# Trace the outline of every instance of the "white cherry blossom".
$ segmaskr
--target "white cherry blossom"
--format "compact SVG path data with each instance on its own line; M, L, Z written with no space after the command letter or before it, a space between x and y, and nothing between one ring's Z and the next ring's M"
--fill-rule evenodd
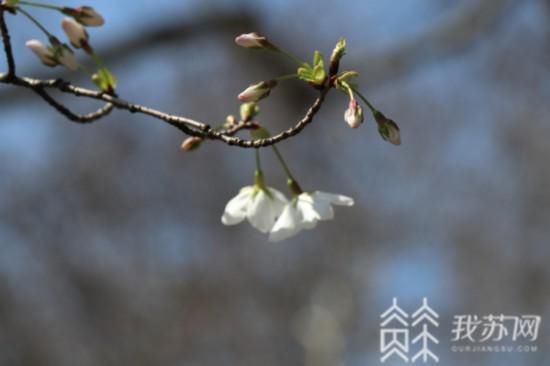
M221 220L224 225L235 225L240 223L246 218L252 226L263 233L268 233L272 228L288 201L284 195L277 190L270 187L261 187L257 185L243 187L238 194L227 203L223 214Z
M318 221L325 220L331 220L334 216L334 211L332 205L351 206L355 203L352 198L341 195L317 191L312 193L301 193L287 204L274 225L270 232L269 241L275 242L283 240L295 235L303 229L311 229L315 227Z

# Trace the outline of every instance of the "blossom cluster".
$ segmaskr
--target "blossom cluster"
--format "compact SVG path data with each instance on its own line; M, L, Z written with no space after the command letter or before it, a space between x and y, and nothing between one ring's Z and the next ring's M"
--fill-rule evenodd
M234 225L242 222L246 219L254 228L269 235L269 241L280 241L293 236L304 229L313 229L319 221L334 219L333 205L351 206L355 203L351 197L318 191L303 192L277 148L272 146L288 177L288 186L292 195L289 200L280 191L265 185L257 151L256 179L255 184L241 189L238 194L227 203L222 218L222 223L226 225ZM399 126L374 107L358 90L356 85L349 80L356 77L358 73L354 71L339 72L340 61L345 53L346 43L344 39L340 39L330 57L328 74L322 54L316 50L311 64L299 60L273 44L264 36L254 32L240 35L235 40L236 44L244 48L263 49L278 52L299 64L296 73L255 83L251 85L237 96L241 103L241 119L245 122L251 121L259 112L258 103L269 96L280 81L296 78L305 82L317 89L333 87L349 96L349 103L344 115L345 122L352 128L358 128L364 121L363 110L356 97L363 101L371 112L374 120L378 126L378 131L383 139L395 145L401 144ZM255 121L251 137L259 139L269 137L268 131ZM189 151L199 146L200 142L195 138L190 138L183 142L182 149Z
M61 65L72 71L81 70L88 73L93 81L101 90L113 94L116 87L116 79L103 63L91 45L89 35L85 27L99 27L105 23L103 16L90 6L68 7L23 0L4 0L1 5L15 14L20 13L31 21L49 39L47 44L36 39L32 39L26 42L26 46L37 56L44 65L51 67ZM62 42L41 24L38 19L31 14L28 9L33 7L53 10L65 15L61 22L61 27L67 37L69 44ZM80 49L93 59L97 66L96 73L79 63L73 50Z
M346 51L346 40L340 38L326 63L320 51L315 51L311 62L305 62L287 52L260 34L254 32L239 35L235 40L236 45L249 49L264 50L280 54L296 64L294 71L289 74L253 83L238 94L240 119L232 115L227 116L226 121L215 129L235 133L248 130L253 140L262 140L270 137L269 131L257 120L260 110L260 102L266 99L282 81L298 80L323 93L333 88L350 98L343 118L349 127L356 129L363 124L365 117L363 107L368 108L377 126L378 132L383 139L395 145L401 144L400 130L396 123L381 112L360 92L356 83L351 81L359 76L358 72L349 70L340 72L340 62ZM253 184L242 188L237 195L226 204L221 220L224 225L236 225L246 220L256 229L268 235L269 241L280 241L293 236L303 230L315 228L318 222L334 219L334 206L354 206L354 200L348 196L318 191L304 191L290 170L288 165L275 145L270 145L287 177L287 183L290 193L288 198L278 190L266 185L260 159L259 149L256 149L255 179ZM98 27L104 24L104 17L90 6L71 7L59 6L27 0L3 0L0 7L14 14L21 14L32 22L48 39L47 45L37 39L27 40L26 45L40 60L44 65L52 67L61 65L72 71L79 70L86 72L101 91L113 95L117 81L91 45L88 27ZM61 22L61 27L67 38L67 43L62 42L41 24L27 9L34 7L50 9L65 15ZM190 136L182 142L181 149L185 151L197 150L204 143L204 137L197 132L197 136ZM96 67L95 71L78 62L75 54L75 50L81 50L92 59Z
M291 200L287 199L284 194L277 190L264 184L262 179L256 179L256 184L249 186L243 187L238 194L227 203L222 218L222 223L226 225L233 225L238 224L247 219L252 226L261 232L269 234L269 241L277 242L293 236L304 229L313 229L319 221L330 220L334 218L334 211L332 205L351 206L355 203L352 198L342 195L318 191L312 192L306 192L294 191ZM262 176L262 172L257 172L257 177Z

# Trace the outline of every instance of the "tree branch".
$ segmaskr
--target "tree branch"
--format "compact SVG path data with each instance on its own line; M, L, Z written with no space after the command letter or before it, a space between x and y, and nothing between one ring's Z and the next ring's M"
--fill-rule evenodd
M138 113L147 115L172 125L188 135L214 140L218 140L232 146L237 146L245 148L257 148L269 146L296 135L312 122L314 117L320 109L331 86L326 86L321 89L319 96L308 110L303 118L293 127L268 138L256 140L243 139L233 136L241 130L252 126L243 122L231 128L222 130L212 127L208 124L185 117L166 113L149 107L129 102L113 94L79 87L61 79L36 79L17 76L15 66L9 32L5 22L4 13L9 9L0 5L0 25L5 54L8 64L8 73L0 73L0 82L30 89L38 95L60 113L72 121L78 123L90 123L98 120L106 116L115 108L133 113ZM77 114L51 96L45 89L53 89L79 97L98 100L105 102L104 106L95 111L85 115Z
M233 136L242 129L251 127L245 124L239 124L236 128L218 130L205 123L181 116L170 114L141 105L132 103L104 92L79 87L61 79L42 80L24 77L7 78L7 74L0 74L0 82L20 86L33 90L57 110L71 120L82 123L91 122L105 116L114 108L127 111L131 113L138 113L150 116L167 123L177 128L188 135L201 137L213 140L219 140L229 145L247 148L256 148L270 146L288 138L296 135L312 122L314 117L321 107L329 88L322 89L319 96L308 110L303 118L291 128L269 138L257 140L251 140L243 139ZM52 88L75 96L104 101L106 105L97 111L87 115L76 115L67 108L53 99L44 89Z
M4 50L6 57L8 67L8 71L4 78L9 79L15 76L16 70L15 62L13 54L11 45L11 41L8 29L5 20L5 11L8 11L4 6L0 4L0 30L4 46Z

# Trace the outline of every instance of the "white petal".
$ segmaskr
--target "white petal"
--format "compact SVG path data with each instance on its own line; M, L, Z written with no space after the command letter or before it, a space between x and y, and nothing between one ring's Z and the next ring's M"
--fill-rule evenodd
M248 220L253 227L262 232L266 233L270 231L274 225L277 218L282 212L284 205L274 199L269 197L262 189L256 195L249 207L247 214Z
M301 215L297 208L293 203L288 203L285 207L281 215L276 222L271 231L269 237L269 241L273 242L277 242L288 238L298 233L302 229L301 220Z
M336 194L329 193L318 191L317 191L313 193L314 197L319 199L324 200L336 205L349 206L353 206L354 202L353 198L347 196Z
M284 205L287 203L288 203L288 199L286 198L284 194L274 188L268 187L267 188L273 197L274 199L278 201Z
M301 212L302 220L302 226L307 229L311 229L316 226L318 220L322 219L318 212L314 209L314 203L312 197L308 194L301 194L298 198L297 205L297 209Z
M227 204L225 208L224 213L221 220L224 225L234 225L239 223L244 220L246 216L249 204L250 204L253 188L252 186L248 186L241 189L238 195L231 199Z

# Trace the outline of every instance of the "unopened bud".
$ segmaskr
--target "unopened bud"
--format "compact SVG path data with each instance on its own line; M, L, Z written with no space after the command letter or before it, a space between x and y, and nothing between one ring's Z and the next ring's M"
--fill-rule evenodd
M349 106L344 115L345 120L351 128L358 128L362 123L364 118L362 109L355 99L350 99Z
M238 99L242 102L257 102L262 99L268 96L273 88L278 84L275 80L270 80L268 81L263 81L256 84L251 85L246 89L238 95Z
M245 103L241 104L240 108L240 112L241 120L244 122L248 122L252 120L259 112L259 107L255 102L251 102L249 103Z
M11 8L15 8L18 5L19 1L20 0L3 0L1 4L3 6Z
M235 39L235 43L239 46L246 48L253 48L257 49L262 48L268 48L272 47L267 38L255 32L250 33L238 35Z
M230 128L236 126L238 121L237 122L237 118L233 115L228 115L226 118L224 125L225 128Z
M87 53L90 49L88 42L89 37L83 26L71 18L64 18L61 24L64 31L69 39L72 46L76 48L83 48Z
M66 44L62 44L54 48L54 53L58 62L66 67L71 71L75 71L78 69L79 65L75 57L73 52Z
M389 142L395 145L400 145L401 143L400 134L400 130L397 124L392 120L386 117L380 111L375 111L373 115L378 125L378 129L379 133L384 140Z
M194 150L198 148L202 143L204 141L202 137L193 136L185 139L182 143L180 148L184 151L189 152Z
M62 11L64 14L72 17L79 23L86 26L100 26L104 24L104 20L102 16L93 8L89 6L79 6L81 7L73 8L65 7Z
M46 65L51 67L56 66L58 62L55 57L53 50L37 40L28 40L25 45L34 53L39 57L42 63Z
M344 56L346 48L346 41L344 38L340 38L340 39L337 43L331 55L330 60L329 74L332 76L332 75L336 75L338 72L340 59Z

